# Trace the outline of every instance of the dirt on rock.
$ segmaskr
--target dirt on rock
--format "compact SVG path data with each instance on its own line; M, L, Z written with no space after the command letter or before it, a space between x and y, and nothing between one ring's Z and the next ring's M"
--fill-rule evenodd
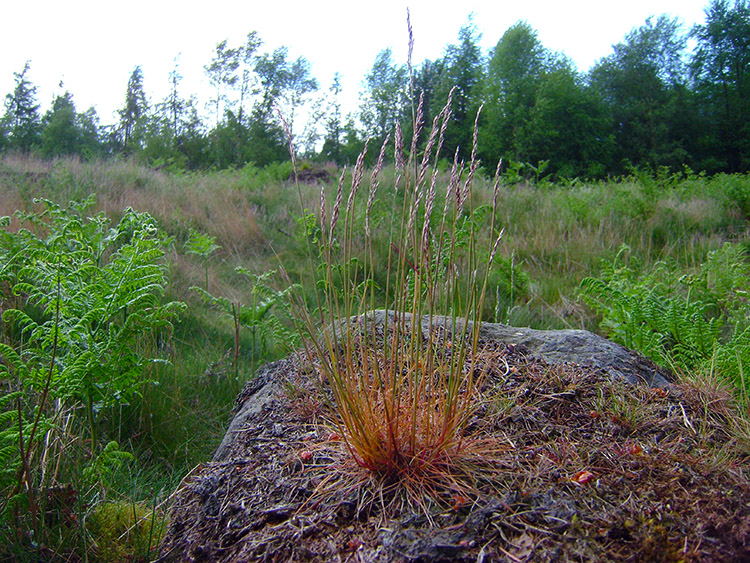
M474 494L446 490L432 503L414 507L397 482L385 482L357 467L333 423L325 386L304 360L295 356L267 365L238 398L238 412L214 460L190 473L174 496L168 532L162 542L159 562L334 561L368 562L613 561L750 561L750 478L748 444L737 439L744 434L731 397L720 389L682 384L651 388L612 377L604 369L567 363L552 365L532 356L524 345L483 342L480 346L484 379L481 404L466 432L494 440L491 472L476 481Z

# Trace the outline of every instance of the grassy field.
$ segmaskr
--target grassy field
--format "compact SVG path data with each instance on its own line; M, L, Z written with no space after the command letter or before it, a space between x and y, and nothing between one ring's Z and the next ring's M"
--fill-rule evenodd
M160 508L179 481L198 464L209 460L229 421L234 398L259 364L287 353L283 309L279 303L260 313L259 301L289 285L278 273L259 280L254 277L283 268L291 281L310 288L310 269L301 217L318 211L322 178L329 202L335 201L340 170L330 165L316 170L317 182L294 184L291 164L198 174L177 174L151 170L129 161L85 162L75 159L45 161L23 156L5 156L0 163L0 217L39 208L34 199L42 197L63 205L95 195L91 214L101 211L116 222L129 207L150 214L170 239L165 256L167 270L165 299L187 303L169 339L157 352L171 362L147 367L152 383L143 384L135 398L101 413L102 433L135 459L114 466L110 476L85 491L73 485L81 479L72 466L62 481L77 489L60 501L73 519L49 525L49 536L41 539L57 558L73 552L87 560L146 560L159 535L163 518ZM717 338L726 343L748 328L743 325L750 283L746 277L750 244L750 178L743 176L704 177L688 173L639 173L605 182L554 184L543 181L501 185L496 210L496 223L505 230L492 270L484 312L485 320L542 328L583 328L641 343L609 308L595 305L601 293L582 299L580 284L586 278L599 279L607 291L630 301L649 284L660 287L657 297L673 311L699 294L704 306L699 313L723 319ZM386 167L371 215L378 263L386 263L389 230L398 195L393 191L394 169ZM24 561L23 546L30 544L10 517L1 526L0 544L11 545L12 556ZM727 352L739 358L739 374L728 378L746 402L747 387L741 362L750 348L747 335ZM492 203L493 178L479 177L475 183L473 207ZM217 248L190 252L189 240L198 233ZM9 326L2 325L2 342L14 345ZM686 364L698 371L706 369L699 356ZM240 323L237 312L245 310L257 315ZM15 233L21 225L16 216L5 230ZM733 253L715 255L729 242ZM638 325L659 324L653 315ZM657 361L660 350L644 348ZM86 456L85 442L74 451ZM96 548L97 538L112 549ZM677 333L661 332L682 343ZM0 394L11 388L5 381ZM438 193L435 206L443 205Z

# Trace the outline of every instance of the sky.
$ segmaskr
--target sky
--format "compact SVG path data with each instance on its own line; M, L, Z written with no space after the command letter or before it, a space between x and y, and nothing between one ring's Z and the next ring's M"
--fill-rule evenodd
M517 2L490 0L439 1L425 0L363 2L359 0L133 0L118 2L111 0L3 0L0 39L0 101L14 88L14 72L21 72L26 61L30 61L29 79L38 89L36 98L45 112L56 95L69 90L80 112L94 105L104 126L115 122L114 111L123 104L128 78L136 65L142 66L144 87L151 103L158 103L169 92L168 76L177 59L182 76L181 95L197 94L201 107L212 95L203 68L211 60L217 43L227 38L230 46L242 44L248 33L256 30L268 50L287 46L291 60L301 55L310 61L312 73L326 92L336 71L342 75L342 102L344 113L356 110L363 80L381 49L391 47L395 62L407 62L407 38L406 11L409 7L414 35L413 63L442 56L447 45L457 42L459 28L468 22L470 14L482 37L479 45L487 52L510 26L522 19L538 32L539 41L548 49L567 54L581 71L586 71L599 59L608 55L629 31L644 24L648 17L668 14L679 18L687 28L704 21L709 0L524 0Z

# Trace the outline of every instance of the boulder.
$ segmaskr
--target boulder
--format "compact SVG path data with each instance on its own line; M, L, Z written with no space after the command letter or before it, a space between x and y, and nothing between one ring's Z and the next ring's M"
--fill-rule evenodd
M481 341L513 345L521 345L533 357L551 365L570 363L589 368L603 369L612 378L622 378L633 384L641 383L653 387L663 387L669 385L671 374L648 359L637 353L589 331L569 329L563 330L539 330L486 322L481 324L479 334ZM429 325L436 326L451 327L451 318L440 316L431 318L424 316L421 323L423 333L427 333ZM377 310L369 314L377 326L381 326L387 321L392 324L395 318L393 311ZM410 325L412 321L411 314L405 313L405 321ZM462 320L456 320L458 328L464 325ZM472 329L474 323L468 322L467 331Z
M551 365L569 363L602 370L613 378L620 378L632 384L643 384L653 387L664 387L669 385L670 374L641 355L591 332L583 330L539 330L494 323L482 323L480 330L480 340L488 342L520 346L532 357ZM214 461L225 460L229 454L234 437L247 421L276 401L282 379L278 376L278 372L290 370L289 359L266 366L260 370L256 378L248 383L238 397L236 411L229 428L214 456ZM394 312L379 310L369 313L377 326L383 326L387 319L389 323L394 322ZM433 317L432 322L433 327L451 325L448 317ZM426 334L431 321L426 316L422 321L422 329ZM411 324L411 315L406 312L405 317L407 324ZM464 325L461 321L457 321L459 327ZM468 331L473 326L469 322Z
M159 562L332 561L371 562L621 560L750 560L750 484L747 452L738 448L726 417L709 416L705 404L718 408L727 397L707 397L672 381L671 375L639 355L590 332L579 330L546 331L484 323L480 329L480 343L509 368L489 375L492 396L500 401L477 411L471 427L478 437L496 439L497 450L492 454L493 478L482 485L471 500L446 492L449 504L429 515L394 501L394 489L371 475L354 486L347 480L358 472L342 440L335 436L321 393L327 393L315 370L297 355L265 365L238 395L234 417L212 460L185 478L173 496L170 523L161 545ZM448 318L421 319L422 330L448 325ZM393 320L393 312L370 312L378 326ZM728 472L711 461L712 451L720 451ZM326 485L333 491L327 496L319 493Z

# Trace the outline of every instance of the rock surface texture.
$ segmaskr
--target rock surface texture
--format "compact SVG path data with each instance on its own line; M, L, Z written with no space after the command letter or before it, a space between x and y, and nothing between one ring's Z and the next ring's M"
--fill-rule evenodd
M551 365L567 363L572 363L584 367L603 369L610 377L623 378L632 384L643 383L652 387L663 387L669 384L670 374L642 356L600 336L585 330L539 330L492 323L482 323L479 334L481 341L523 346L531 356ZM450 319L443 317L428 318L424 317L421 324L424 333L428 326L443 326L450 325ZM393 313L379 310L371 313L376 325L382 325L388 316L389 322L393 322ZM404 317L411 323L411 315L407 313Z
M320 497L320 490L337 472L352 474L352 463L333 426L317 373L295 356L266 365L238 396L234 417L212 461L184 480L174 497L169 529L161 545L161 561L368 561L595 561L705 560L750 561L750 483L747 452L735 444L723 417L703 418L706 403L727 405L727 396L707 397L670 381L671 375L637 354L589 332L577 330L543 331L484 323L479 339L508 370L487 373L487 393L496 399L479 409L474 425L482 436L496 436L503 452L497 454L495 480L470 499L457 499L431 515L389 509L387 499L367 504L369 489L383 491L376 479L363 480L358 488L333 487L334 494ZM709 459L712 446L723 447L733 469L724 473ZM422 328L448 322L444 319L422 319ZM376 311L374 320L381 325L391 313Z

